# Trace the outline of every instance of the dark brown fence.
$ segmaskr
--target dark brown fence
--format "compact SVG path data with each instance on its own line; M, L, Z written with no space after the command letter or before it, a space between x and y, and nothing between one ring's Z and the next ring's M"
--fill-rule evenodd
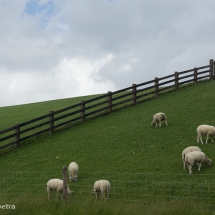
M17 148L25 141L43 134L53 133L57 129L63 126L71 126L78 123L84 122L86 118L95 117L110 112L113 110L132 105L142 102L157 96L163 93L170 92L178 89L180 85L184 85L190 83L196 83L200 80L213 80L215 76L215 65L214 60L210 59L209 65L196 68L180 72L175 72L174 74L159 78L157 77L153 80L139 84L132 84L132 86L113 92L108 92L107 94L101 95L96 97L62 109L55 111L50 111L49 113L26 122L21 123L17 123L13 126L4 130L0 131L0 150L15 148Z

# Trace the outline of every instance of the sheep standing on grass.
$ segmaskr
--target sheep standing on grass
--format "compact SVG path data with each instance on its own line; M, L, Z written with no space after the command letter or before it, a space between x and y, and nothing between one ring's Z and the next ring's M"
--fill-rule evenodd
M201 149L199 147L195 146L191 146L186 148L185 148L182 153L183 168L185 169L185 165L186 167L185 162L185 157L187 153L194 151L201 151Z
M206 145L210 136L212 140L212 142L214 142L213 137L214 135L215 137L215 128L214 126L206 125L199 125L197 128L197 141L199 144L199 139L203 145L202 136L203 135L207 135L206 143Z
M75 162L71 162L68 167L69 177L71 183L72 180L77 181L77 179L78 175L77 177L79 166L78 168L78 164Z
M48 196L48 200L50 200L50 193L55 190L57 191L57 200L58 198L59 193L63 194L63 180L59 179L50 179L47 183L47 190ZM67 185L67 194L69 194L69 196L72 192ZM62 196L61 194L61 198L62 200Z
M96 196L96 200L98 197L99 193L101 193L101 199L103 198L105 201L105 191L107 194L107 198L108 198L110 191L111 186L110 185L109 181L105 180L98 180L100 181L96 181L94 184L94 190L91 191L94 192Z
M192 167L196 162L198 166L198 170L199 172L202 164L203 163L207 163L209 167L210 165L211 167L212 160L207 157L203 152L199 151L192 151L194 152L189 152L185 157L185 161L187 165L189 170L189 174L192 174Z
M161 121L163 121L164 119L166 126L168 126L167 122L167 118L165 114L161 112L160 113L156 113L153 117L153 120L151 124L152 124L152 125L157 127L158 122L159 123L159 127L161 127Z

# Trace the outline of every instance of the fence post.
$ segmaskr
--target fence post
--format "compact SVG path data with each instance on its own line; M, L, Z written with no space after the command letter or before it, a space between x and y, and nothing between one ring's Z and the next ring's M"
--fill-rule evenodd
M156 98L159 94L159 88L158 86L159 82L158 84L159 80L158 77L155 77L154 82L155 80L155 96Z
M49 132L51 135L54 131L54 110L53 112L52 110L48 112L50 113L49 120L49 129L50 127Z
M194 83L196 84L197 83L197 79L198 71L196 67L194 69Z
M212 59L211 58L209 62L210 66L210 80L213 80L214 76L214 60Z
M214 60L213 71L213 76L215 79L215 62Z
M107 93L107 101L108 107L107 105L108 108L108 112L111 112L112 110L112 93L113 92L109 91Z
M136 84L132 84L132 104L135 105L136 103Z
M15 132L15 136L14 136L16 148L18 148L20 145L20 124L19 123L15 123L15 127L16 125L14 132Z
M178 75L179 77L177 70L175 73L175 89L178 89L178 79L179 81Z
M84 122L85 116L85 100L82 100L80 104L80 108L81 112L80 111L81 118L81 122Z
M62 196L65 201L67 194L67 166L63 166L63 195Z

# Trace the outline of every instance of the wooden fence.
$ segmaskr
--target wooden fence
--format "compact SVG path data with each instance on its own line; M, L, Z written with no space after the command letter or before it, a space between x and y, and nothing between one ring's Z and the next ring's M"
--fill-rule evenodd
M174 74L159 78L157 77L153 80L139 84L132 84L132 86L114 92L110 92L85 101L84 100L74 105L55 111L51 111L44 115L23 123L17 123L13 126L4 130L0 131L0 150L7 150L19 147L23 142L39 136L43 134L53 133L58 128L72 125L83 122L88 118L108 113L116 109L136 104L158 96L163 93L170 92L178 89L180 85L191 83L196 83L200 80L213 80L215 77L215 63L213 59L211 59L208 65L180 72L175 72Z

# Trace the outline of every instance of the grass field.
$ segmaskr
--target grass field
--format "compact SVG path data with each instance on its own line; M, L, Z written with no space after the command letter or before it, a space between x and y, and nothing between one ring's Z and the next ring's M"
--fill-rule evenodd
M182 166L181 153L184 148L191 145L196 145L196 127L200 124L208 124L215 125L214 109L215 103L214 95L215 81L209 81L183 88L171 93L164 94L152 100L119 110L103 116L88 120L83 123L65 130L24 145L18 149L7 153L0 156L1 169L0 174L0 204L14 201L17 207L16 214L25 214L24 211L40 209L41 214L61 214L57 212L63 211L62 214L68 214L72 210L78 214L140 214L145 210L145 214L173 214L172 211L183 212L183 214L209 214L208 208L202 203L214 205L215 173L215 167L203 165L200 173L194 166L192 176L188 176L188 170L183 170ZM4 128L13 125L14 121L25 121L46 113L51 109L59 109L74 103L74 99L69 99L9 107L0 108L1 123L0 128ZM75 191L73 197L65 202L47 201L46 183L49 178L62 178L62 166L66 165L75 160L80 166L79 179L77 183L69 183L70 188ZM91 192L94 181L103 178L110 180L112 187L110 199L106 203L99 201L94 202L94 197ZM163 111L166 115L169 126L167 127L163 124L162 128L156 129L150 125L154 113ZM213 161L215 156L214 145L211 141L206 145L198 145ZM190 195L188 201L194 200L202 206L188 207L186 195ZM24 203L31 198L31 206ZM77 102L83 98L75 98ZM172 202L170 208L168 202ZM148 199L150 205L146 204ZM189 185L189 193L187 191Z
M55 111L78 103L82 100L90 99L95 97L99 95L89 95L91 96L86 96L71 98L57 100L53 100L44 102L33 103L21 105L14 106L2 107L0 109L0 116L2 120L2 123L0 123L0 130L2 130L6 128L11 127L17 122L21 123L49 113L50 109L51 110Z

